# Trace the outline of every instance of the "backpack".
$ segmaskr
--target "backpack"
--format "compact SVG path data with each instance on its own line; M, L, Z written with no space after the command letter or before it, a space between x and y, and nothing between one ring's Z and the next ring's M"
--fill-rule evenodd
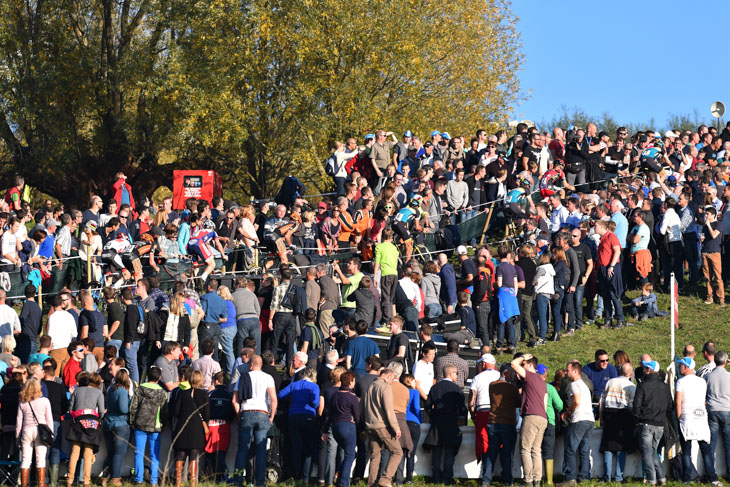
M146 336L147 332L147 327L145 319L145 313L142 307L138 305L136 305L139 315L139 321L137 325L136 331L138 335L142 336Z
M328 176L333 177L338 173L340 169L337 165L337 158L333 153L325 162L325 171Z
M293 313L297 315L303 315L306 310L306 293L303 288L290 283L285 295L281 302L281 306L293 310Z

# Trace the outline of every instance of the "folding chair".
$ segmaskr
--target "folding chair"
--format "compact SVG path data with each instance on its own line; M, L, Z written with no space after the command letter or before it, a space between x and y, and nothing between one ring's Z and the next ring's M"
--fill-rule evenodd
M17 487L21 484L18 483L21 463L18 461L0 460L0 484L3 484L12 486Z

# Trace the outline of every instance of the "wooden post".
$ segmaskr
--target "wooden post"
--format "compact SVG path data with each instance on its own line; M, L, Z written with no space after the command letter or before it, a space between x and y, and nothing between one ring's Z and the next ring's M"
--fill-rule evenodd
M481 245L484 243L485 235L489 225L494 208L495 202L492 202L491 207L489 210L488 216L484 226L480 240L479 245Z

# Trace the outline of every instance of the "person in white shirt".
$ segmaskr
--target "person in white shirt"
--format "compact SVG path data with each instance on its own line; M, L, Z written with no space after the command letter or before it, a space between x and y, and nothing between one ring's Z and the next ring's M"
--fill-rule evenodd
M6 295L5 291L0 289L0 341L4 336L11 335L18 335L21 331L21 324L17 312L11 307L6 304Z
M681 221L675 209L677 202L671 198L667 198L663 205L665 211L659 229L659 233L666 236L669 246L669 256L671 260L671 266L666 266L665 273L665 282L669 282L670 273L673 271L681 289L683 282L683 262L684 250L680 225Z
M564 476L564 484L574 484L576 480L580 481L590 479L590 439L594 425L594 419L591 401L591 392L581 377L582 365L575 359L567 364L567 376L571 382L568 394L569 398L569 406L563 414L564 419L569 419L569 424L564 436L565 445L564 452L565 464L563 468Z
M47 327L48 333L52 340L50 355L57 363L57 368L56 373L58 373L62 364L70 358L67 349L71 341L77 337L78 333L76 322L73 316L67 311L71 298L69 294L57 294L53 300L51 313L49 314Z
M20 220L12 217L9 221L9 227L8 231L4 232L0 241L2 256L2 266L0 270L7 272L13 271L22 264L17 252L22 248L20 245L21 240L18 239L16 235L20 226Z
M679 422L680 436L680 442L682 449L683 476L682 480L688 485L691 479L692 464L691 453L693 440L697 441L704 461L705 473L712 486L720 486L714 467L714 452L710 446L711 435L706 407L707 382L695 374L695 361L689 357L685 357L677 362L678 370L680 378L677 382L675 403L676 407L676 416Z
M236 472L242 472L248 463L248 454L252 435L254 439L255 457L255 485L264 485L266 468L266 457L267 435L276 414L278 402L274 380L271 376L261 370L263 363L260 356L254 355L250 361L250 368L248 374L251 384L251 398L243 399L244 388L239 383L239 388L233 399L234 410L240 415L238 448L235 463Z
M435 345L427 343L422 347L421 358L413 367L413 374L415 381L415 386L421 397L422 403L426 401L429 392L434 383L435 374L434 371L433 362L435 358L436 350Z
M555 194L550 196L550 201L553 207L550 223L550 229L551 233L556 233L566 224L569 216L569 211L562 204L559 194Z

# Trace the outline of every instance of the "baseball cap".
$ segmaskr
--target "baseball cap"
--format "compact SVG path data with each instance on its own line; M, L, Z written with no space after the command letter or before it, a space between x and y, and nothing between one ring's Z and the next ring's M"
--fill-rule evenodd
M600 133L599 131L598 137L601 138L605 136L607 137L611 137L610 136L607 131L601 131Z
M547 374L548 368L546 365L542 364L538 364L536 369L538 374L541 375Z
M406 130L404 134L404 137L410 137L412 136L412 132L410 130Z
M318 205L318 209L319 208L327 209L327 203L323 201L320 201Z
M664 135L664 136L670 138L668 137L676 138L676 134L672 131L671 130L667 130Z
M477 360L477 364L482 362L490 364L496 364L496 360L494 356L490 353L485 353Z
M437 130L435 130L431 132L431 137L433 137L437 135L441 135L441 132Z
M374 134L369 134L365 135L365 140L367 141L368 139L372 139L374 138Z
M465 255L467 254L467 250L465 246L461 245L459 246L458 246L456 250L458 255Z
M60 225L58 221L57 222L54 218L50 218L46 220L45 225L46 227L53 226L58 226Z
M693 370L694 370L695 366L695 361L690 357L685 357L677 361L677 363L685 366Z
M658 372L660 368L659 363L656 361L651 360L653 361L642 361L642 365L650 369L654 372Z
M92 231L96 231L97 227L97 223L95 221L91 220L86 223L85 227L90 229Z
M445 132L441 133L442 138L447 139L445 140L450 140L451 138L448 132Z
M662 138L661 132L659 131L655 131L654 136L656 138Z
M150 229L150 233L154 236L161 236L163 235L163 231L162 230L159 226L155 225Z

